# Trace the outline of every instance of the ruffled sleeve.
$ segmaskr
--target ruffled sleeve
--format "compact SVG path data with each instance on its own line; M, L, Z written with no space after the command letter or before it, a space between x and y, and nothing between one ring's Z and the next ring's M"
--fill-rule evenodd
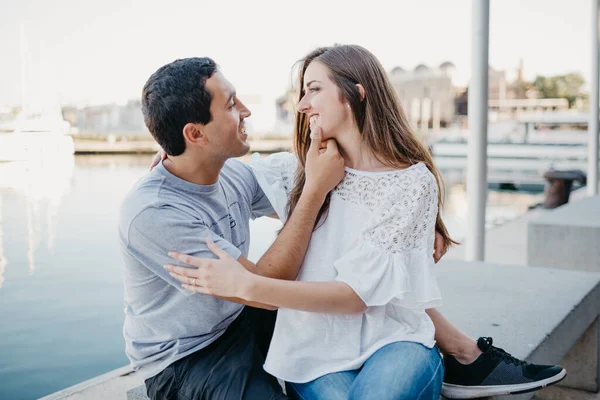
M250 159L249 164L257 180L259 185L269 200L275 211L284 223L287 218L287 210L289 195L293 187L295 174L298 163L297 157L293 154L288 152L282 152L280 153L275 153L263 158L258 153L254 153Z
M337 275L336 280L344 282L352 288L367 306L379 306L391 303L410 309L426 309L441 306L441 295L434 273L433 247L437 214L437 186L434 178L424 165L406 184L406 180L391 193L388 200L382 201L361 233L358 241L348 253L334 262Z

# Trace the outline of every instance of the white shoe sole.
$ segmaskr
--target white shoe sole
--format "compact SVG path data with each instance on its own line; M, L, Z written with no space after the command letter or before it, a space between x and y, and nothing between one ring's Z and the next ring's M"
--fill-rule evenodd
M565 378L567 370L563 369L560 373L549 378L543 380L521 384L509 385L479 386L467 386L448 384L444 383L442 389L442 396L449 399L470 399L483 397L503 395L524 393L537 390L558 382Z

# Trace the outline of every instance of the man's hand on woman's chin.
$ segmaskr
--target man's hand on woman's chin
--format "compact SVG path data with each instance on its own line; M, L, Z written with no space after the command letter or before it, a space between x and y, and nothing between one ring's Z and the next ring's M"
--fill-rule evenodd
M345 173L344 166L344 160L339 151L336 141L332 139L328 140L323 140L321 128L313 125L311 127L311 143L306 156L305 170L305 183L303 192L316 193L322 195L323 199L332 190L336 187L343 178Z

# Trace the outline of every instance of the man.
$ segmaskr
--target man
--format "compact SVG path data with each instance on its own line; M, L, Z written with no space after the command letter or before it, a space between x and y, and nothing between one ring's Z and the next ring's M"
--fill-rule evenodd
M124 201L121 214L120 237L125 266L125 292L126 314L124 328L126 351L133 365L147 375L146 386L151 399L170 398L176 392L183 398L275 399L284 397L276 380L264 372L262 366L274 320L274 313L244 307L237 303L208 296L188 295L177 281L169 276L162 266L169 263L168 250L183 248L189 254L207 257L211 254L204 241L207 236L247 267L257 273L287 279L294 279L300 267L317 214L327 194L343 177L343 163L333 144L312 161L316 169L329 172L308 177L301 205L275 243L256 265L246 259L249 246L249 219L273 213L272 207L260 189L248 166L232 158L244 155L249 149L243 122L251 113L236 96L234 88L217 69L216 63L207 58L194 58L176 61L159 69L146 83L143 95L143 108L146 124L169 158L138 182ZM256 333L265 328L267 333Z
M127 354L134 367L147 376L145 383L150 398L265 399L285 398L276 380L265 372L262 367L273 327L275 312L243 306L240 299L223 299L187 292L162 266L173 261L167 253L172 250L199 257L214 257L204 241L208 237L253 273L283 279L295 279L303 260L317 215L326 195L344 176L344 163L334 143L322 144L317 133L311 146L324 148L308 158L306 184L300 201L276 241L255 265L246 259L249 246L249 219L272 214L273 209L259 187L249 167L233 158L244 155L249 149L243 123L251 113L237 97L233 86L219 71L214 61L208 58L191 58L176 61L160 68L148 80L143 90L142 104L146 125L168 157L135 185L123 202L119 229L124 268L126 315L124 327ZM447 371L451 383L470 389L487 385L531 383L560 373L560 367L531 366L523 364L492 346L490 341L479 340L479 345L456 329L435 310L429 310L437 329L436 340L447 356ZM506 371L510 371L514 381L506 382Z

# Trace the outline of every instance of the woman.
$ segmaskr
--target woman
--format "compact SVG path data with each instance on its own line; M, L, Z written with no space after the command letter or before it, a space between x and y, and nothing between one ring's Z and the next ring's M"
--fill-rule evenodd
M295 134L296 156L284 153L252 162L258 180L283 222L296 205L304 183L304 165L310 145L310 129L322 132L322 140L336 140L346 163L346 175L324 205L297 281L283 281L253 275L214 245L209 246L221 259L219 268L212 268L214 261L199 262L200 275L188 289L219 296L236 297L280 308L265 368L269 373L288 382L290 390L300 399L344 399L348 398L439 399L443 376L443 364L434 340L434 325L425 310L440 305L441 297L433 272L432 252L436 228L442 236L445 248L453 243L438 213L442 203L441 179L429 153L410 129L395 93L381 65L371 53L359 46L335 46L314 50L301 61L299 81L301 90ZM171 272L176 278L188 283L190 278Z

